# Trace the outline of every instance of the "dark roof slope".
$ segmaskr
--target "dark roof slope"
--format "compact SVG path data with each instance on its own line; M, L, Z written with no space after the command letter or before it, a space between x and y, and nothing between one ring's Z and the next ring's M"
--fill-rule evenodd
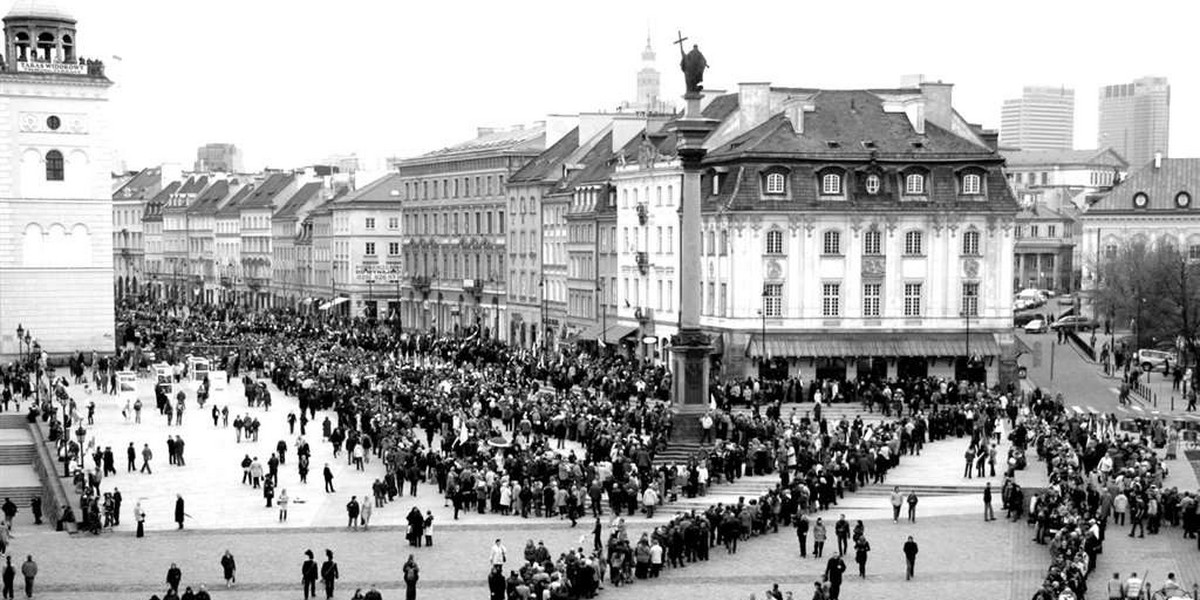
M240 189L222 206L217 210L216 215L219 217L236 217L238 216L241 205L248 196L253 193L256 187L253 183L248 183Z
M275 217L280 219L295 218L300 208L314 196L320 192L323 186L322 182L311 182L303 186L287 200L287 202L276 212Z
M814 111L804 113L802 133L797 134L790 121L782 112L710 153L709 160L717 160L750 154L780 155L801 153L831 156L889 154L916 157L943 154L988 156L993 151L926 121L924 135L917 134L905 113L884 112L882 98L867 90L822 90L813 97ZM871 149L863 145L864 141L872 144Z
M290 174L276 173L271 175L248 196L241 204L241 209L271 208L273 199L294 180L294 176Z
M130 199L145 199L152 194L151 190L157 190L161 184L161 171L158 167L143 169L113 193L113 200Z
M374 181L359 189L352 192L344 190L335 198L336 203L340 209L352 206L367 205L376 209L380 203L395 203L398 209L400 194L399 190L402 185L402 176L398 173L392 173Z
M177 180L166 186L147 203L143 214L144 218L152 220L161 220L162 216L162 210L169 197L177 191L181 184Z
M197 199L186 211L190 214L201 215L205 214L214 215L220 203L229 195L229 183L224 180L220 180L207 188L199 195Z
M178 190L178 194L198 194L207 186L208 180L207 176L202 176L198 178L194 177L189 177L185 184Z
M540 154L511 176L508 180L509 185L521 183L541 181L558 175L559 168L564 160L579 147L579 127L574 128L548 149Z
M1197 198L1200 193L1200 158L1163 158L1161 167L1155 168L1152 161L1134 172L1093 205L1085 214L1122 212L1173 211L1185 211L1200 218L1200 207ZM1139 193L1145 193L1149 199L1145 208L1134 208L1133 197ZM1176 203L1176 196L1181 192L1187 192L1190 202L1188 208L1179 208Z

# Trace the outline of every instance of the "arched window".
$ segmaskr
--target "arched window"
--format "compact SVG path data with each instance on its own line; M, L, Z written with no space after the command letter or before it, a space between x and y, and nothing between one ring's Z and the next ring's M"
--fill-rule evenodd
M979 174L970 173L972 174L967 174L962 177L962 195L978 195L982 193L982 180Z
M29 57L30 40L28 32L18 32L16 35L16 46L18 53L18 61L27 61Z
M778 230L769 230L766 235L766 239L765 250L767 254L782 254L783 250L783 238L782 231Z
M766 177L765 193L770 194L785 194L785 179L783 173L775 173L769 173Z
M836 230L825 231L823 235L822 244L822 253L825 255L841 255L841 241L840 232Z
M41 60L49 62L54 58L55 40L54 34L48 32L44 32L38 35L37 42L37 58Z
M978 231L970 230L964 233L962 240L962 255L977 256L980 254L980 235Z
M925 179L924 175L917 173L910 173L905 178L905 193L908 195L921 195L925 194Z
M842 188L841 175L834 173L828 173L822 176L822 186L821 190L823 195L840 195L842 192Z
M62 47L64 55L64 60L69 61L75 61L73 39L71 35L65 34L62 38Z
M47 153L45 158L46 176L46 181L63 181L65 176L64 169L64 161L62 153L57 150L52 150Z
M910 231L905 234L904 243L904 254L907 256L919 256L923 254L923 236L921 232L917 231Z

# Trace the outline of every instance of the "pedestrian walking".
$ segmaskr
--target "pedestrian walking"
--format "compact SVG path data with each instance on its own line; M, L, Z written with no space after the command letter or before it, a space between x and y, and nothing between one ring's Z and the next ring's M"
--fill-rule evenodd
M136 537L140 538L144 537L145 512L141 505L140 500L135 504L134 511L134 517L137 525L136 532Z
M287 489L282 489L279 497L276 502L279 510L279 522L286 522L288 515L288 505L290 500L287 494Z
M153 454L147 442L143 448L142 453L143 463L140 471L141 473L152 474L152 471L150 467L150 460L153 458Z
M15 583L16 569L13 565L11 556L5 556L6 563L0 576L2 580L2 592L0 596L4 600L13 600L14 596L14 587Z
M846 520L845 515L841 514L835 524L835 534L837 545L837 553L843 555L847 554L849 542L850 530L849 524Z
M18 511L18 507L10 498L6 497L0 510L3 514L4 521L3 526L7 527L10 531L12 529L13 521Z
M855 560L858 565L859 569L860 578L866 578L866 564L868 559L868 555L871 549L868 540L863 536L856 539L855 544Z
M317 564L314 559L314 555L311 549L305 551L306 558L302 565L301 571L304 600L316 597L316 582L318 579L319 569Z
M357 529L358 527L358 519L360 511L360 506L356 499L356 496L352 496L351 500L347 503L346 508L348 519L348 523L347 527Z
M327 559L321 566L320 571L320 575L325 588L326 596L326 600L332 600L334 594L335 582L340 576L337 563L333 560L333 552L327 548L325 552Z
M990 481L986 483L983 493L984 512L985 522L995 520L993 507L992 504L992 489Z
M412 554L411 553L403 566L403 573L406 589L406 600L416 600L416 587L419 580L419 568Z
M807 557L807 538L810 526L810 525L807 515L801 514L799 518L796 521L795 525L799 548L800 548L800 555L803 559Z
M822 558L823 548L827 535L826 528L822 521L822 519L818 517L813 527L813 539L814 543L813 550L813 558Z
M490 551L489 562L493 567L500 566L502 569L507 560L506 549L502 544L500 538L496 538Z
M181 582L182 574L181 570L176 563L171 563L166 575L166 582L173 593L178 593L178 588Z
M228 548L221 558L220 561L227 589L236 583L236 563L234 557Z
M27 560L22 564L21 571L25 585L25 593L27 598L33 598L34 592L34 587L35 579L38 573L38 566L31 555L27 555Z
M895 486L891 495L890 499L893 512L893 522L897 524L903 502L903 497L898 486Z
M915 490L910 490L910 491L907 497L908 517L909 522L915 523L916 519L916 509L919 500Z
M335 493L333 482L334 477L331 468L327 462L324 467L323 473L325 485L325 493Z
M910 580L914 577L915 571L915 562L919 549L917 544L914 540L913 536L909 536L903 546L903 552L905 557L906 567L906 580Z
M177 494L175 505L174 516L178 529L183 529L183 525L185 516L185 502L181 495L182 494Z
M840 590L846 566L840 554L835 554L827 563L824 578L829 584L829 600L839 600L840 596Z

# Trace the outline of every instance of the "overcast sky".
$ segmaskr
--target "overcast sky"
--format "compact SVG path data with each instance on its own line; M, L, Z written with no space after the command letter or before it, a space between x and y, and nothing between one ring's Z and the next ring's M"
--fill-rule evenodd
M954 83L954 105L966 119L997 129L1002 99L1018 96L1026 84L1065 85L1076 89L1076 148L1095 147L1097 87L1148 75L1168 76L1172 87L1171 156L1200 156L1199 118L1200 75L1194 26L1197 9L1188 2L1022 0L997 2L915 0L895 1L684 2L617 0L589 2L337 0L57 0L79 20L78 44L82 56L105 58L117 86L112 97L111 120L116 148L130 170L171 160L191 165L198 144L230 141L242 148L247 168L300 166L333 154L356 152L367 157L409 156L469 139L477 126L505 126L542 119L545 114L612 109L633 96L640 55L649 30L663 77L663 96L675 97L683 91L677 48L669 43L678 29L700 46L710 62L705 87L734 90L739 81L767 81L779 85L834 88L895 87L903 74L916 73Z

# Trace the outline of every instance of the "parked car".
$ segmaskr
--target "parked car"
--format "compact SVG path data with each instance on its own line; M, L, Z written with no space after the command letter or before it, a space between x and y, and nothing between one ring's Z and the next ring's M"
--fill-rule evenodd
M1058 305L1065 306L1071 306L1075 305L1076 300L1074 296L1069 294L1067 295L1059 296L1056 301Z
M1039 313L1026 313L1022 314L1014 315L1014 327L1024 327L1033 320L1041 320L1045 321L1046 319L1044 315Z
M1095 329L1099 324L1093 319L1078 315L1065 316L1060 318L1049 327L1056 330L1063 329L1069 331L1087 331Z
M1153 371L1157 369L1161 369L1165 370L1178 364L1178 354L1172 351L1168 351L1147 349L1141 349L1137 352L1136 359L1136 364L1140 365L1144 371Z
M1047 322L1041 318L1035 318L1027 323L1024 327L1024 331L1031 334L1044 333L1047 331Z

